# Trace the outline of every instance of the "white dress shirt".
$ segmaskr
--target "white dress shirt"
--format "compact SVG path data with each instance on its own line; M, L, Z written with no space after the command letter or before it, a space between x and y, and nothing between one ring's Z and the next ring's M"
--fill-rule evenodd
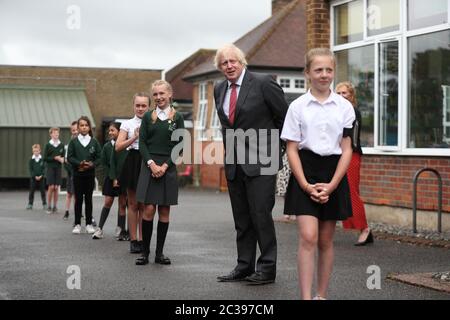
M332 92L326 101L321 103L308 91L307 93L293 101L289 107L282 130L281 139L298 142L298 149L307 149L322 156L337 155L343 154L340 145L342 140L344 128L352 129L352 124L355 119L355 114L354 109L350 102L341 96Z
M42 157L40 154L37 156L36 157L33 153L32 159L36 161L37 162L39 162Z
M78 138L79 142L81 143L83 147L85 147L89 144L91 140L91 136L88 134L84 136L81 134L79 134L77 138Z
M134 133L135 129L140 127L142 120L142 119L136 116L133 117L133 118L121 123L120 130L123 130L127 132L127 140L134 136ZM128 150L132 149L139 150L139 139L136 139L131 145L127 147L127 151Z
M232 88L231 87L232 82L228 81L228 85L226 93L224 100L223 107L224 113L225 113L228 118L229 116L229 108L231 92ZM237 99L239 96L239 94L242 83L246 70L244 67L240 76L236 82L235 81L237 93Z
M55 141L52 139L51 140L50 138L49 143L52 145L56 148L61 142L59 139Z

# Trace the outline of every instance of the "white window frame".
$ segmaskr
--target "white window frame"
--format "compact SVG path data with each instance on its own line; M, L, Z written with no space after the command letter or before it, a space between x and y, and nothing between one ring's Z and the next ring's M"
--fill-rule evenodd
M198 84L198 109L197 118L195 124L195 130L197 134L197 140L202 141L207 141L206 131L206 127L208 108L208 101L207 88L208 90L207 82L203 82Z
M302 76L282 75L277 75L276 80L277 78L277 82L281 87L281 80L289 80L289 88L282 87L283 91L286 93L306 93L306 79ZM303 80L304 82L304 87L302 88L295 88L295 81L298 80Z
M332 0L330 4L330 41L332 52L357 48L363 46L372 45L375 53L374 71L375 69L374 88L374 147L367 147L363 148L364 153L368 154L381 155L389 154L411 156L450 156L450 148L408 148L408 77L408 41L410 37L443 31L450 30L450 0L448 0L448 22L434 26L411 30L407 30L408 19L407 4L407 0L400 0L400 24L399 31L391 32L374 36L367 37L367 19L363 19L363 24L364 36L363 40L339 45L336 45L334 37L335 31L335 26L334 7L357 0ZM378 116L379 108L378 100L379 86L379 67L378 48L380 43L385 42L391 40L399 40L399 82L398 139L398 146L394 147L378 146L379 120ZM368 0L358 0L363 1L364 15L367 18L367 6Z

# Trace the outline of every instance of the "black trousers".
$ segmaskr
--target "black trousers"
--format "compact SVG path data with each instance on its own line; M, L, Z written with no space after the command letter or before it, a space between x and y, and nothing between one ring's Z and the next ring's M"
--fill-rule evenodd
M259 247L261 254L256 263L256 271L265 273L276 276L277 244L274 224L272 216L272 211L275 201L275 190L276 176L272 175L251 177L246 176L238 164L235 179L227 181L232 208L236 232L237 252L238 256L235 270L239 272L252 273L255 271L255 265L257 244Z
M81 224L81 220L83 200L84 198L85 207L85 211L86 225L92 224L92 213L93 207L92 202L93 192L95 185L95 176L91 175L84 176L80 176L74 175L73 177L75 196L75 225Z
M40 181L36 181L35 177L31 177L33 178L30 178L30 187L28 204L29 204L33 205L34 201L34 194L37 189L39 189L41 196L42 204L44 205L46 204L45 189L45 181L43 177Z

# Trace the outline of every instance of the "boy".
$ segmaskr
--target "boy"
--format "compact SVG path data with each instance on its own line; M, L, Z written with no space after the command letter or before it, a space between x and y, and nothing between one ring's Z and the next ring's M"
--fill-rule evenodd
M34 194L35 190L39 188L41 194L41 198L44 211L47 207L45 194L44 175L44 161L41 155L41 148L39 144L34 144L32 147L32 151L33 155L29 162L30 184L29 199L27 209L30 210L32 209L34 200Z

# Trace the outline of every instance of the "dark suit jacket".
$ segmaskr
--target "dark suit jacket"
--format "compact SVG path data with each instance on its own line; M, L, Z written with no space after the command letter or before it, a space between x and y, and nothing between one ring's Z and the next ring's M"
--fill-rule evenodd
M225 80L214 88L214 97L218 114L222 127L222 132L226 155L225 158L225 172L228 180L233 180L236 172L237 153L241 148L245 148L245 164L242 157L240 163L243 172L248 176L256 176L261 175L261 169L271 167L273 163L268 163L267 157L271 157L272 161L278 162L276 171L282 168L280 144L279 138L288 106L285 100L283 90L270 75L255 73L246 70L239 93L236 107L234 124L231 125L228 118L224 112L223 105L229 81ZM232 136L227 136L227 129L243 129L251 138L245 140L245 147L244 144L237 148L239 141ZM271 129L278 129L278 137L275 150L270 150L271 140ZM267 129L268 136L266 142L260 138L265 135L258 130ZM227 150L227 146L233 146L233 150ZM256 161L252 161L252 156L256 156ZM262 153L263 158L259 157Z

